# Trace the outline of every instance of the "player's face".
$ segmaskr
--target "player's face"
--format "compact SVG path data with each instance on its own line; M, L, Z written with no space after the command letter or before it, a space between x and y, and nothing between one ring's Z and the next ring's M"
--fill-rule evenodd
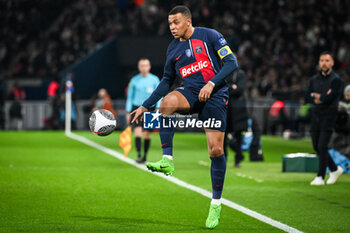
M168 18L169 26L170 30L175 39L181 38L185 38L184 37L188 29L191 24L191 19L190 19L182 14L183 13L176 13L178 14L171 15L170 14Z
M322 55L321 55L319 59L319 65L322 71L325 72L326 72L332 68L334 64L334 61L330 55L326 54Z
M138 64L138 68L140 73L141 73L142 76L147 76L149 73L151 68L150 61L148 60L140 60Z

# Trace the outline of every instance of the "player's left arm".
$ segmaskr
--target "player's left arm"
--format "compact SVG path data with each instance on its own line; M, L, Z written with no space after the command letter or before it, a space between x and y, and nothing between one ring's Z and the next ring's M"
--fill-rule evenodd
M236 57L235 57L227 43L223 37L220 33L214 32L216 33L211 33L210 37L214 37L215 38L210 38L213 47L217 52L222 62L224 63L220 71L202 88L199 94L199 100L204 102L208 99L209 99L212 92L215 86L220 85L223 81L224 83L225 78L236 69L238 68L238 65Z
M218 53L220 57L224 64L220 71L208 82L212 82L215 86L219 85L224 82L225 78L235 70L238 68L238 65L236 57L235 57L230 48L227 44L226 46L225 46L218 50ZM227 53L226 55L222 55L219 53Z

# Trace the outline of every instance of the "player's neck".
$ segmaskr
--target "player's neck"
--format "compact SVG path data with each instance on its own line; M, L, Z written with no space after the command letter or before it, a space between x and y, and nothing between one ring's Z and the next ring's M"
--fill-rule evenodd
M195 29L192 25L185 31L187 32L185 32L183 37L180 37L180 41L184 41L188 40L193 34Z

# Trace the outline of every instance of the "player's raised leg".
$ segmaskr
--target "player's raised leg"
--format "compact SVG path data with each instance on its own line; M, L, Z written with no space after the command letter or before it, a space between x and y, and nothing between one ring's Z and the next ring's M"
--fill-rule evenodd
M208 151L210 156L211 162L211 169L212 191L212 200L210 206L209 214L206 221L206 227L211 229L216 227L219 224L221 211L221 197L224 183L226 168L226 161L223 149L224 132L218 130L206 129L205 132L206 132L208 147Z
M170 115L171 115L176 112L188 112L190 108L190 105L184 95L177 91L174 91L170 93L162 100L160 108L161 113L163 118L165 118ZM173 152L173 141L174 129L173 127L165 128L161 127L159 131L162 146L163 154L163 155L172 156Z
M159 133L161 141L163 156L161 160L157 162L153 163L147 163L147 169L154 171L161 172L167 175L172 175L174 171L173 156L173 143L174 129L173 127L165 128L161 126ZM163 98L160 108L161 113L163 118L173 114L175 112L188 112L190 108L190 105L184 95L177 91L173 91Z

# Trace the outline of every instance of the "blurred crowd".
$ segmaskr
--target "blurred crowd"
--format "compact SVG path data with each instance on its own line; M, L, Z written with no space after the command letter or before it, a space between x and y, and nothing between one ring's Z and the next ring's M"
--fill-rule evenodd
M174 5L181 4L188 5L192 12L194 26L202 26L214 28L223 34L237 55L240 66L247 72L247 92L249 97L268 96L283 97L287 99L298 99L303 91L310 76L315 72L319 53L324 50L333 51L336 61L336 70L341 76L346 84L350 82L350 44L348 40L350 36L350 2L345 0L317 0L293 1L277 0L255 1L251 0L239 1L197 0L188 1L152 0L139 1L93 0L60 1L38 0L29 1L21 0L0 1L1 14L0 19L0 76L17 77L42 77L55 75L60 71L96 49L103 43L115 35L127 35L170 36L167 19L168 12Z
M67 0L56 1L44 0L33 0L29 1L21 0L0 0L0 7L1 11L0 18L0 75L3 76L7 75L11 77L16 76L42 76L41 69L46 65L44 52L48 43L46 34L51 24L61 13L65 7L69 7L71 1Z
M272 96L279 98L297 100L302 94L307 82L316 69L319 54L325 50L333 51L336 62L336 70L341 76L345 83L350 83L350 44L348 40L350 36L350 2L343 0L328 1L324 0L287 1L281 0L253 1L248 0L244 1L188 1L193 14L194 25L212 27L223 34L236 52L240 66L247 72L247 92L249 97L266 96Z

